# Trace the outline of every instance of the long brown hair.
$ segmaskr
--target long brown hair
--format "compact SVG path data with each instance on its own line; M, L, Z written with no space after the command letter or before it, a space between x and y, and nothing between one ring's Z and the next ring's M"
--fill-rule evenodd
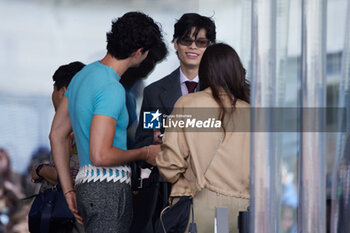
M200 91L210 87L214 98L220 107L220 112L219 117L222 123L223 122L227 111L224 107L223 101L220 97L220 92L224 91L232 100L232 112L238 99L242 100L250 104L250 83L245 79L246 71L243 66L237 53L231 46L223 43L218 43L208 47L204 53L199 66L199 74L200 82L199 80Z
M0 157L6 158L4 159L8 162L7 163L5 170L1 171L0 172L0 179L9 180L10 178L10 171L11 165L9 156L5 149L1 148L0 149Z

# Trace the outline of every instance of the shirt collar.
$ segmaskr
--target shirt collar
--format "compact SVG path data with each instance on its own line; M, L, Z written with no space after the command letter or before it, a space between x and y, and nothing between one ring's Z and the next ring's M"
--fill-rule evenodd
M180 82L181 84L187 81L191 81L199 83L197 82L199 82L199 78L198 74L193 80L188 79L182 71L180 67Z
M121 78L115 70L111 67L103 64L99 61L96 61L95 63L102 67L104 67L104 69L109 70L113 75L116 79L116 80L120 82Z

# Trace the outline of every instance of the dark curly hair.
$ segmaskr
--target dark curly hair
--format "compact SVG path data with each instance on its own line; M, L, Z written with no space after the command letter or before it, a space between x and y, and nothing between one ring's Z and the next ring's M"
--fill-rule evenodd
M164 42L161 43L157 45L157 46L150 49L148 55L144 61L137 67L131 67L121 76L121 80L120 81L124 87L128 87L130 88L139 80L146 77L151 72L152 72L157 63L161 62L167 56L168 52L167 48Z
M154 21L153 19L143 13L139 12L128 12L121 17L116 20L112 20L112 26L111 31L107 33L107 50L114 58L121 59L126 59L134 52L141 47L143 52L144 52L156 46L162 42L162 36L160 28Z
M190 34L193 27L195 28L194 35L196 38L200 29L205 29L206 31L206 37L210 42L215 43L216 39L216 29L214 21L211 18L194 13L186 13L178 20L174 26L174 30L173 41L174 43L174 39L178 39L177 40L181 39L185 37L190 37L189 33Z
M59 90L63 87L65 87L67 88L70 82L75 75L77 73L86 65L78 61L77 61L64 65L60 66L55 72L52 78L57 89L58 90Z

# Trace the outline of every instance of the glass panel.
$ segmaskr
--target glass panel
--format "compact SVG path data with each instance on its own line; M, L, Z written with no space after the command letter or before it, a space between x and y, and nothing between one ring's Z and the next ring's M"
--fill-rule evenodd
M346 17L344 47L341 66L341 81L339 85L339 93L338 106L347 108L347 113L345 119L339 118L339 122L344 123L340 126L341 129L346 128L346 132L337 134L337 146L335 150L336 154L335 154L333 171L332 176L332 190L331 233L341 233L350 231L350 224L349 220L350 216L350 142L350 120L349 116L350 110L350 24L348 23L350 20L350 4L348 1Z
M252 76L251 85L252 126L251 143L251 225L252 227L251 232L272 233L277 231L277 217L279 213L276 211L278 204L278 194L276 191L280 182L276 179L279 173L278 162L276 155L276 135L270 131L270 127L273 122L269 111L262 111L263 114L257 112L259 108L270 108L276 106L276 89L275 85L276 77L276 1L272 0L268 1L258 0L252 0L252 14L251 53L252 57L251 76ZM268 126L266 132L256 132L260 124Z
M325 76L326 28L324 27L326 20L326 1L322 0L302 0L302 55L301 90L301 154L299 170L300 174L300 196L299 223L298 227L300 232L309 233L325 232L326 228L325 200L325 161L324 163L325 147L324 134L322 130L325 125L323 111L319 111L314 114L306 115L307 108L321 108L326 106L326 81ZM306 126L312 125L320 127L318 132L304 132Z

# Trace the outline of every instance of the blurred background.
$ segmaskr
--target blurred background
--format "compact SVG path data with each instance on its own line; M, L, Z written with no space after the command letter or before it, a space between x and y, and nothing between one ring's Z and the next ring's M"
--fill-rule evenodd
M51 95L53 86L52 75L59 66L74 61L80 61L86 64L102 58L106 51L106 32L110 30L111 20L120 16L129 11L141 11L148 14L161 24L170 54L143 82L137 94L139 106L142 96L142 88L168 74L179 65L172 42L173 26L183 13L196 12L213 18L217 27L217 41L228 43L237 50L248 73L248 79L252 81L252 46L256 40L265 38L252 36L252 32L269 32L269 28L252 28L252 0L83 0L0 0L0 147L5 150L11 161L11 170L22 193L26 195L33 194L37 188L28 185L28 169L38 161L50 160L50 153L48 136L54 113L54 109L51 102ZM278 107L298 107L300 103L300 79L302 67L302 0L274 0L275 7L274 18L277 22L274 33L276 54L274 67L275 71L273 93ZM298 133L281 133L275 148L278 153L278 162L273 171L280 177L273 181L277 183L271 191L278 193L274 232L294 232L297 226L297 212L299 192L298 185L298 165L300 157L300 143ZM325 94L326 106L339 107L339 92L343 77L342 64L349 64L343 58L346 34L348 8L349 0L327 0L324 24L321 24L324 29L325 53ZM337 146L338 133L326 133L325 161L326 175L326 198L331 199L332 172L338 167L334 164ZM6 217L0 216L0 220L6 223ZM261 12L256 15L267 13Z

